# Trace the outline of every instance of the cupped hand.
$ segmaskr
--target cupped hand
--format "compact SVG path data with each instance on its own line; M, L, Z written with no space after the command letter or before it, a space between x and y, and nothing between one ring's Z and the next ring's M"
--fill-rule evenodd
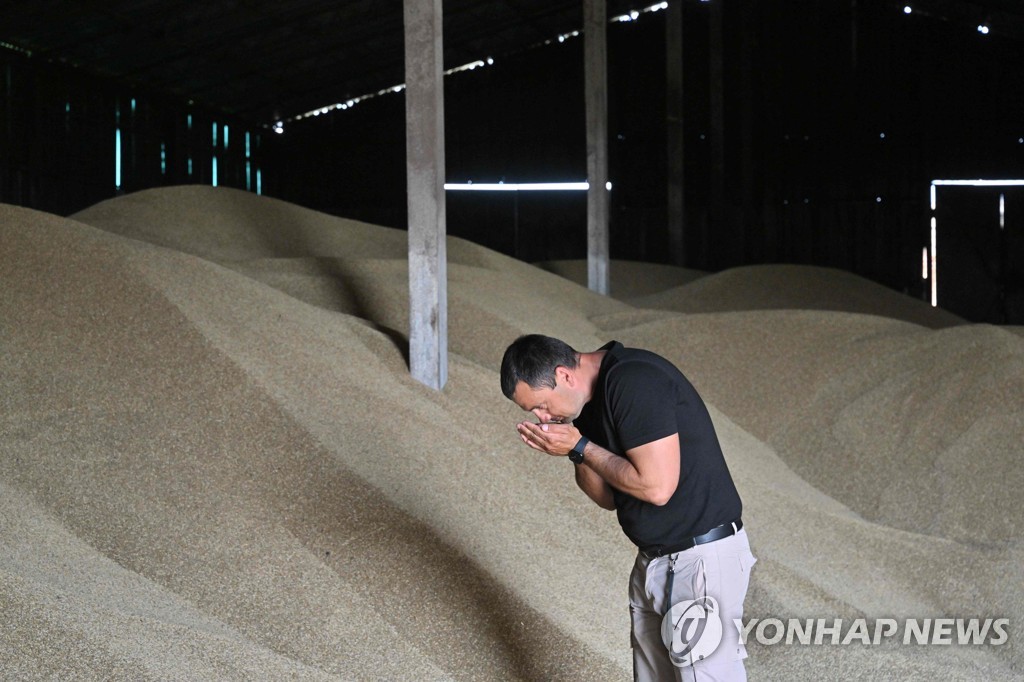
M524 443L536 450L555 456L566 456L581 437L579 430L571 424L563 424L551 423L539 424L527 421L517 423L517 430Z

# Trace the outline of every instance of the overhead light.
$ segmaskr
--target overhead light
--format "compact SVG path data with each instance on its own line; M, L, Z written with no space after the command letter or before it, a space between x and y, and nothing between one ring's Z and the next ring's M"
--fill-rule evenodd
M1011 179L989 180L980 179L972 180L957 180L937 179L932 181L932 184L938 186L958 186L991 187L1024 186L1024 179Z
M984 24L982 24L977 27L978 32L984 35L988 35L990 31L989 27Z
M910 5L906 5L903 9L903 12L908 15L912 13L912 9Z
M505 183L501 181L497 183L475 183L471 181L466 183L444 183L444 189L451 191L467 190L476 191L585 191L590 187L588 182L519 183Z
M479 67L487 66L487 62L480 60L475 60L475 61L459 66L444 71L444 75L450 75L462 71L473 70ZM492 59L490 63L494 63Z
M932 307L937 307L938 303L937 290L937 227L936 218L931 216L930 235L930 256L931 290L931 303Z
M32 56L32 52L26 49L8 42L0 40L0 48L5 48L5 49L24 54L29 57Z
M578 182L519 183L506 183L502 181L495 183L475 183L471 180L464 183L444 183L444 189L450 191L502 191L507 192L530 191L587 191L590 186L588 181ZM605 186L608 191L612 190L612 184L609 180Z

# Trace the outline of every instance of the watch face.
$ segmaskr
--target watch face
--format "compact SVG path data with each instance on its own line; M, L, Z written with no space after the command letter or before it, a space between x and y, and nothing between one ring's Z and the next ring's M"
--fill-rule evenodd
M584 457L582 453L575 450L571 450L568 454L568 458L573 462L577 464L581 463Z

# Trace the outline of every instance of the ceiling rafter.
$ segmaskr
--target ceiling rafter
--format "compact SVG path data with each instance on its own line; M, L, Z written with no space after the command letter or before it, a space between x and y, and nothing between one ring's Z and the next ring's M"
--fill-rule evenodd
M397 85L404 80L404 42L402 36L402 0L218 0L199 3L192 0L34 0L4 3L0 41L31 53L29 58L64 63L138 87L193 100L256 124L263 124ZM445 0L445 58L447 68L489 57L497 59L581 28L582 0ZM1024 38L1024 3L1019 0L906 0L923 11L962 21L992 21L992 34ZM653 4L654 0L608 0L609 17Z

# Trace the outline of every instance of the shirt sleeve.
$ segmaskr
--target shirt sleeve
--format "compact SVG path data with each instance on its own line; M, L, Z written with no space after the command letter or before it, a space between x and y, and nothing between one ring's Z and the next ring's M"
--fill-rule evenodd
M607 405L622 447L627 450L677 433L676 406L677 400L671 379L660 369L652 364L640 361L626 361L618 364L609 373L606 384Z

